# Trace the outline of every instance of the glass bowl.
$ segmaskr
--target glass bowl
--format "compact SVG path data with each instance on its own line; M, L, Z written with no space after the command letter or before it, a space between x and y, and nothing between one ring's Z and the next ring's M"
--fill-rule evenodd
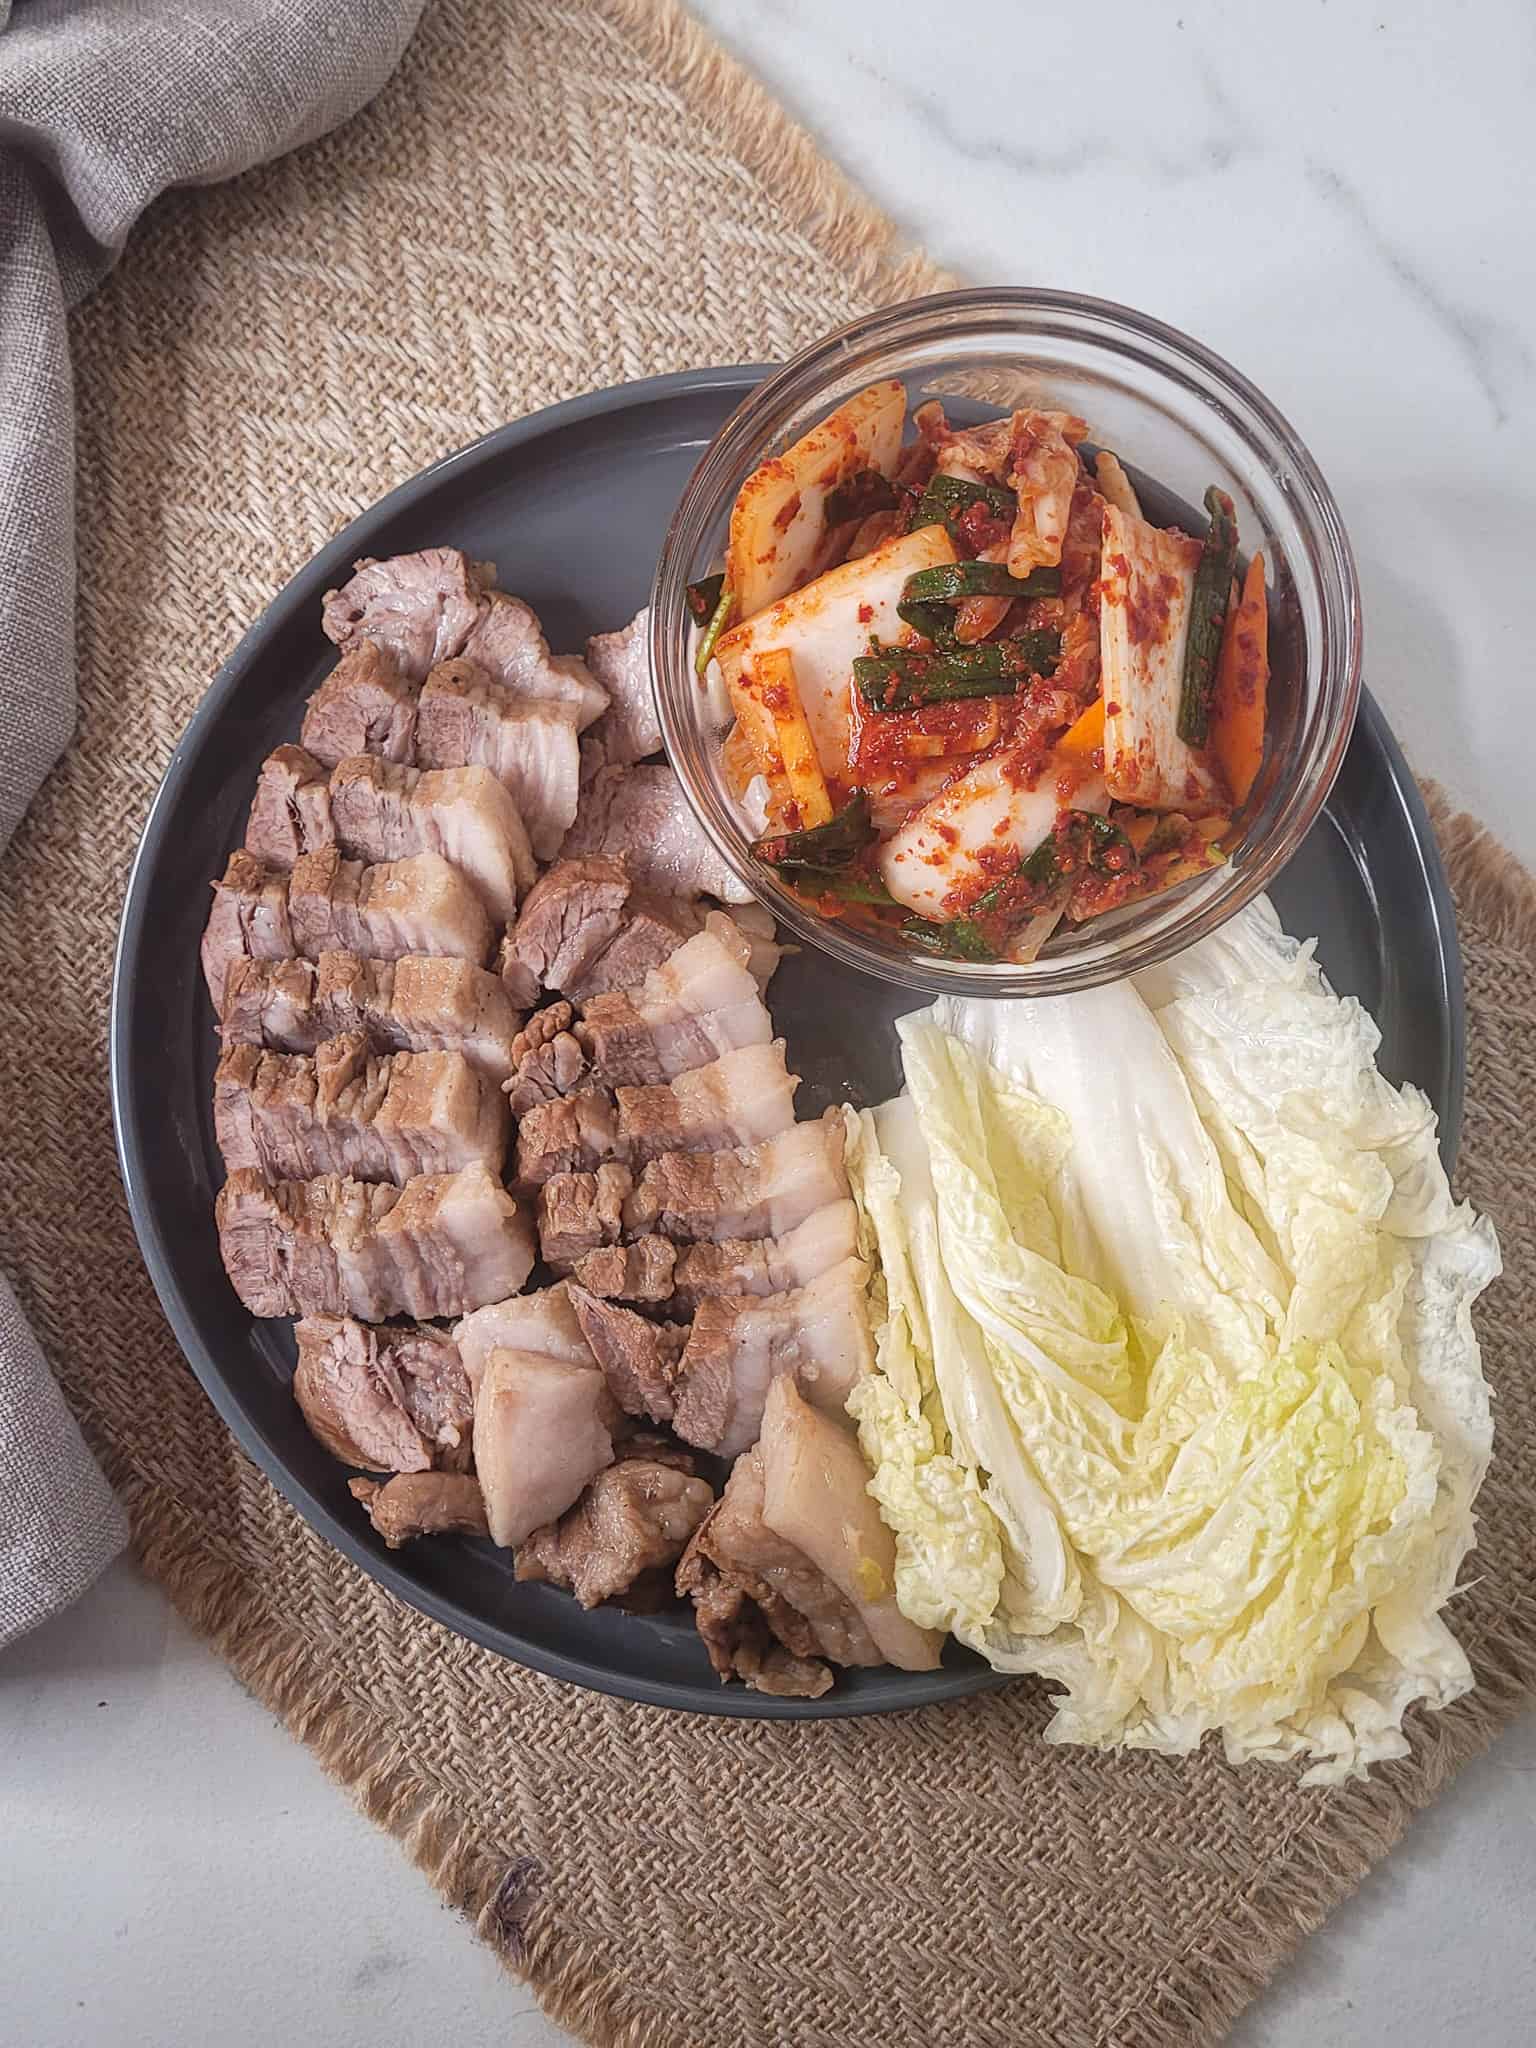
M854 321L799 354L755 389L726 420L689 480L662 547L652 597L649 651L666 750L704 830L734 873L786 928L850 966L933 995L1023 996L1077 991L1145 968L1207 935L1264 889L1294 853L1324 804L1349 742L1361 685L1361 618L1354 560L1334 499L1310 455L1279 412L1231 366L1179 331L1115 303L1035 289L985 288L913 300ZM953 962L911 949L899 933L883 935L818 915L750 855L752 828L724 775L720 746L725 729L692 665L692 627L684 587L720 566L733 501L748 475L865 385L893 377L906 384L910 407L941 397L952 418L978 419L1028 405L1072 411L1089 422L1089 441L1119 454L1153 518L1203 532L1202 496L1213 482L1233 497L1243 553L1264 549L1270 593L1270 704L1265 762L1225 864L1194 881L1057 934L1030 964Z

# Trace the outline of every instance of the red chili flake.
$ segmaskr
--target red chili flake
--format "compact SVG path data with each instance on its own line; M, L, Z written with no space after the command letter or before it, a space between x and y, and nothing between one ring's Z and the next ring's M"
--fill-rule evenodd
M873 605L863 601L858 607L857 616L859 623L867 624L873 619L874 613Z
M796 490L784 503L774 518L773 525L780 532L786 532L800 512L802 500L800 493Z

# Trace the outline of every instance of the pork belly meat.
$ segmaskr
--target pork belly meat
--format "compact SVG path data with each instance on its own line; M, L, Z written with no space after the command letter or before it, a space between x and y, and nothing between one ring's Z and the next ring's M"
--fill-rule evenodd
M226 1049L215 1075L214 1106L216 1135L228 1170L252 1166L271 1179L307 1179L330 1173L401 1184L418 1174L454 1172L479 1160L499 1174L505 1155L510 1122L502 1091L456 1051L374 1055L364 1033L352 1032L322 1042L313 1058L237 1045Z
M843 1127L839 1112L833 1110L820 1120L799 1124L758 1146L701 1154L669 1153L651 1161L643 1170L625 1207L625 1235L635 1237L654 1231L680 1241L781 1237L823 1206L846 1199L849 1192L843 1157Z
M235 1291L254 1316L351 1315L371 1323L399 1315L427 1318L458 1315L513 1293L524 1283L534 1259L529 1215L479 1163L454 1174L420 1176L400 1188L337 1177L269 1182L253 1169L240 1168L226 1180L215 1205L221 1253Z
M313 959L330 950L345 950L368 958L397 959L406 955L449 955L483 965L491 951L492 927L483 904L468 881L438 853L423 852L402 860L371 865L345 859L335 847L302 857L293 870L288 891L288 913L294 951Z
M760 1440L752 1456L760 1461L763 1483L761 1514L768 1530L806 1559L842 1595L877 1648L879 1659L906 1670L934 1669L939 1664L942 1636L938 1631L919 1629L900 1612L895 1595L896 1540L867 1492L869 1473L850 1427L808 1403L790 1377L780 1377L769 1388Z
M346 854L374 863L390 863L425 851L442 856L469 879L493 921L504 924L516 917L519 897L533 886L537 873L528 836L511 793L488 769L478 765L423 771L362 754L340 762L328 785L335 840Z
M519 1551L514 1574L520 1580L549 1581L571 1590L585 1609L627 1591L643 1572L674 1564L714 1501L708 1482L667 1463L629 1456L601 1471L561 1520L533 1531Z
M608 1092L589 1089L530 1108L517 1123L515 1181L520 1191L533 1191L556 1175L592 1172L617 1150L616 1114Z
M313 1006L322 1038L360 1030L380 1049L416 1052L458 1049L477 1071L502 1084L512 1071L520 1017L511 1007L499 978L468 960L448 956L408 955L396 960L368 960L354 953L333 950L322 953L314 972Z
M763 1297L717 1297L705 1300L698 1309L673 1377L672 1425L684 1440L732 1459L751 1446L760 1433L769 1386L779 1375L792 1375L814 1406L840 1417L856 1378L873 1368L874 1357L865 1299L869 1270L862 1261L850 1258L802 1289Z
M348 1480L350 1493L363 1505L373 1526L391 1550L421 1536L448 1533L485 1537L489 1531L480 1485L473 1476L435 1471L402 1473L384 1481L361 1477Z
M332 817L328 775L324 763L301 746L283 745L267 757L261 768L244 836L245 850L270 869L288 871L302 855L332 845L337 836Z
M482 568L457 549L431 548L382 560L366 558L356 562L353 576L342 588L325 594L321 624L327 636L345 651L367 642L393 656L403 675L419 685L433 666L460 653L485 608Z
M683 1325L652 1321L632 1310L593 1295L577 1284L570 1285L570 1296L583 1332L615 1398L624 1413L666 1423L672 1419L675 1378L689 1330Z
M601 854L626 856L636 886L659 893L689 896L708 894L727 902L751 901L751 893L708 842L670 765L659 763L630 767L604 767L594 777L582 798L580 813L561 850L569 857Z
M762 1452L756 1447L736 1460L723 1494L691 1540L677 1571L677 1590L694 1598L697 1624L715 1669L723 1680L738 1675L759 1690L808 1691L812 1696L827 1689L823 1659L843 1665L872 1666L885 1660L855 1607L803 1552L771 1529L764 1515L765 1484ZM789 1665L772 1654L773 1641L797 1664Z
M393 652L370 640L361 640L344 654L308 701L301 728L302 747L328 768L359 754L377 755L391 762L408 763L414 761L418 692Z
M678 1250L669 1240L655 1235L643 1237L632 1244L605 1246L584 1254L575 1261L572 1278L593 1297L614 1301L659 1304L672 1298Z
M592 1067L612 1086L646 1086L671 1079L744 1046L771 1042L772 1024L748 965L749 950L745 939L729 943L721 932L705 929L679 947L663 965L650 971L639 990L604 994L586 1002L574 1034Z
M475 1388L474 1449L493 1541L504 1546L520 1545L534 1530L559 1519L614 1456L613 1435L620 1413L580 1331L564 1285L487 1307L459 1324L455 1337Z
M610 706L588 733L582 749L584 781L604 766L625 767L662 750L662 739L651 675L648 643L650 612L647 606L623 629L589 638L586 653L587 668L607 694Z
M543 990L560 991L582 978L619 932L632 886L622 861L597 856L586 860L559 860L535 883L502 947L497 963L511 1000L524 1008L536 1004Z
M223 877L215 884L213 904L201 945L201 960L208 989L216 1011L222 1011L227 978L234 964L243 959L269 961L291 957L296 951L289 913L287 875L267 868L244 849L231 853Z
M512 1113L520 1118L536 1106L597 1083L590 1075L588 1057L572 1031L573 1010L570 1002L559 1001L535 1013L517 1035L512 1046L513 1071L506 1084Z
M311 1052L327 1033L315 1008L316 963L293 958L264 961L242 957L228 963L219 1024L224 1045L266 1046L289 1052Z
M652 970L662 965L678 948L705 926L705 915L693 901L631 889L619 927L607 946L581 970L560 985L573 999L583 1001L611 991L639 987Z
M345 1463L385 1472L414 1472L445 1464L458 1468L467 1459L474 1398L456 1345L445 1332L426 1325L390 1325L374 1330L349 1317L318 1316L302 1318L294 1327L299 1353L293 1392L310 1430L327 1450Z
M591 725L608 708L609 694L579 657L551 655L539 619L524 601L497 590L489 593L463 646L453 650L479 666L511 699L529 704L562 706L570 712L578 733Z
M729 1147L754 1145L786 1130L794 1123L794 1094L799 1082L786 1069L783 1039L742 1047L666 1082L644 1087L619 1087L616 1092L616 1152L634 1169L667 1152L706 1152Z
M851 1198L816 1208L804 1221L782 1237L692 1244L676 1249L672 1276L678 1313L694 1313L705 1300L725 1296L767 1296L805 1287L857 1252L857 1211ZM636 1245L670 1241L640 1238Z
M537 859L552 860L576 815L579 783L578 713L570 703L519 697L470 660L454 660L433 669L422 691L418 713L417 760L423 767L439 769L482 764L506 786L515 801Z
M624 1206L635 1185L627 1168L609 1161L592 1171L557 1173L539 1187L536 1208L539 1244L545 1262L558 1269L569 1266L589 1251L618 1243L623 1231Z

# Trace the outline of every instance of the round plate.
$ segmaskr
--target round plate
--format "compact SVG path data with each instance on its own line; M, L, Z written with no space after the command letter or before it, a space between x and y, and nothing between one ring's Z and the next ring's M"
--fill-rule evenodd
M607 1606L588 1612L551 1586L516 1583L508 1555L485 1543L440 1538L389 1553L346 1491L346 1472L311 1437L289 1393L295 1347L288 1323L250 1319L227 1284L212 1215L223 1172L212 1131L213 1020L197 960L211 882L240 838L259 763L273 747L298 735L303 705L334 657L319 628L321 595L344 581L353 560L446 543L499 564L503 582L534 605L556 650L580 649L589 634L623 625L648 598L658 540L695 462L721 421L764 372L749 367L656 378L568 402L494 433L406 483L361 517L287 585L219 673L176 750L147 821L126 896L113 993L110 1047L115 1125L128 1201L146 1263L178 1343L236 1438L296 1509L339 1550L405 1600L473 1640L552 1676L652 1704L750 1717L818 1718L916 1707L1002 1682L980 1660L951 1644L937 1673L850 1672L820 1701L777 1700L717 1682L685 1612L637 1617ZM1459 1127L1462 1061L1461 972L1448 893L1419 795L1380 714L1368 701L1328 811L1275 892L1289 929L1320 935L1320 957L1337 987L1360 996L1382 1025L1384 1071L1423 1086L1439 1110L1448 1151ZM920 1000L806 952L786 958L773 987L773 1008L803 1079L802 1116L841 1100L876 1103L899 1087L892 1019Z

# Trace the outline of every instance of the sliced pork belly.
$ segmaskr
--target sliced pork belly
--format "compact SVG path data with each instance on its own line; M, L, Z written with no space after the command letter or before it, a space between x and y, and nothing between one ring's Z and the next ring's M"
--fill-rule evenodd
M337 837L332 818L327 769L318 758L301 746L283 745L268 756L262 765L244 836L245 850L270 869L288 871L302 855L332 845Z
M744 963L764 994L782 958L784 949L777 943L775 922L770 912L760 902L734 904L730 912L711 910L704 915L704 926L737 953L745 945Z
M606 993L586 1003L574 1034L594 1069L611 1085L646 1086L671 1079L744 1046L772 1041L772 1024L748 965L749 946L739 935L728 944L719 930L705 930L686 942L635 991Z
M374 1528L392 1550L420 1536L449 1533L485 1537L489 1532L482 1492L476 1477L437 1471L399 1474L385 1481L357 1477L348 1482L350 1493L363 1505Z
M692 811L673 770L665 763L631 767L607 767L598 772L583 795L580 813L561 850L568 857L602 854L626 856L636 886L659 893L689 896L708 894L728 902L751 901L751 893L713 849Z
M589 1252L575 1261L572 1277L576 1283L598 1299L656 1304L669 1300L673 1293L673 1276L679 1252L670 1240L650 1234L628 1245L605 1246Z
M423 767L440 769L481 764L509 788L538 860L553 859L576 816L579 787L578 715L572 704L519 696L496 681L472 660L455 660L434 668L422 690L418 714L417 759Z
M457 1467L467 1455L473 1410L472 1392L456 1345L445 1332L425 1325L390 1325L374 1330L349 1317L318 1316L302 1318L294 1327L299 1353L293 1392L313 1434L334 1456L349 1464L387 1472L416 1472L444 1462Z
M492 1351L498 1349L538 1353L575 1366L594 1368L595 1362L571 1302L568 1284L563 1283L489 1304L460 1320L452 1335L472 1390L477 1389Z
M369 640L362 640L345 653L308 701L301 729L301 746L328 768L359 754L377 755L392 762L409 763L415 759L418 692L392 651Z
M464 958L411 954L396 960L369 960L348 951L323 951L314 973L314 1009L324 1038L362 1030L380 1049L416 1052L459 1050L477 1071L503 1084L512 1070L521 1018L508 1002L500 979Z
M873 1368L874 1356L865 1299L869 1268L859 1259L849 1259L800 1290L758 1298L711 1298L700 1304L676 1369L671 1424L686 1441L733 1459L758 1439L770 1382L784 1373L794 1376L806 1397L818 1408L840 1418L857 1377Z
M490 953L493 934L489 916L471 884L439 854L424 852L399 861L370 865L345 859L335 847L302 857L293 870L288 892L288 913L294 950L312 959L336 949L371 958L396 959L406 955L448 955L483 965Z
M577 1502L559 1521L533 1531L518 1554L514 1575L521 1581L549 1581L571 1590L585 1609L629 1590L641 1573L674 1564L715 1500L708 1482L670 1464L642 1457L627 1457L598 1473Z
M571 712L578 732L588 727L608 708L609 695L579 657L551 655L538 618L524 601L497 590L489 593L473 627L462 646L453 650L479 666L512 698L529 704L561 705Z
M401 1184L421 1173L452 1173L479 1160L499 1174L505 1156L510 1122L502 1091L456 1051L374 1055L364 1033L354 1032L321 1042L313 1058L236 1045L225 1050L215 1075L214 1108L216 1136L228 1170L252 1166L271 1179L307 1179L331 1173Z
M239 850L231 854L223 876L214 886L214 900L201 945L201 960L208 989L216 1011L222 1012L227 978L233 965L243 959L267 961L291 957L296 950L288 906L287 875L268 869L248 852Z
M589 1089L530 1108L517 1123L515 1182L521 1190L531 1191L558 1174L591 1172L617 1152L617 1121L612 1099L607 1091Z
M493 1346L487 1354L476 1393L473 1449L492 1541L506 1548L522 1544L534 1531L560 1517L613 1457L612 1431L619 1416L603 1375L593 1364L581 1365L531 1350Z
M460 653L484 611L484 582L481 569L459 550L437 547L382 560L366 558L355 563L353 576L342 588L325 594L321 624L327 636L345 651L367 642L393 655L404 675L419 685L433 666ZM347 752L372 751L354 747Z
M613 1396L625 1413L663 1423L672 1420L675 1376L688 1334L686 1325L654 1321L572 1283L569 1294L592 1354L604 1373Z
M825 1205L846 1199L849 1191L843 1156L843 1126L838 1111L817 1121L800 1124L757 1146L703 1154L668 1153L650 1162L644 1169L624 1210L625 1235L633 1237L654 1231L677 1240L720 1240L782 1236Z
M644 1087L617 1088L615 1152L635 1169L666 1152L706 1152L729 1147L755 1145L786 1130L794 1123L794 1095L799 1081L786 1070L783 1039L744 1046L666 1082Z
M556 861L529 891L515 925L503 942L497 964L512 1001L526 1008L536 1003L544 990L563 991L585 974L619 932L632 887L623 861L597 857Z
M228 964L220 1013L221 1036L226 1045L264 1046L291 1052L312 1052L326 1033L315 1006L316 965L300 959L260 960L239 957Z
M628 1169L618 1163L605 1163L591 1172L567 1172L554 1175L538 1189L536 1209L540 1250L545 1262L558 1269L570 1265L589 1251L618 1243L623 1232L624 1206L635 1185Z
M906 1670L931 1670L939 1665L942 1638L938 1631L919 1629L900 1612L895 1595L895 1540L867 1491L869 1473L850 1428L807 1403L790 1377L779 1377L769 1387L761 1438L753 1457L760 1460L763 1479L762 1515L768 1529L810 1561L853 1607L884 1661Z
M721 1296L767 1296L805 1287L857 1252L857 1210L851 1198L822 1206L783 1237L694 1244L677 1250L672 1274L677 1312L692 1313L706 1300ZM636 1245L653 1242L642 1238Z
M333 1176L306 1181L268 1181L252 1169L239 1169L226 1180L215 1205L221 1253L236 1293L254 1316L351 1315L371 1323L401 1314L422 1318L459 1315L518 1290L534 1262L530 1218L482 1164L454 1174L420 1176L402 1189Z
M706 925L705 915L694 902L632 889L618 931L603 950L580 972L559 985L574 999L584 1001L608 992L639 987L652 970L662 965L683 944Z
M494 922L505 923L516 917L519 897L535 883L537 870L526 830L509 789L481 765L424 771L361 754L340 763L330 781L329 798L335 840L346 854L374 863L389 863L423 852L438 854L467 876Z
M740 1677L756 1690L815 1697L832 1682L821 1658L846 1665L872 1666L885 1660L854 1605L802 1552L771 1530L764 1517L764 1478L761 1452L755 1447L736 1460L724 1493L691 1539L675 1576L678 1591L694 1599L697 1627L720 1678Z
M587 668L607 694L610 706L588 733L582 749L584 781L603 766L627 766L661 750L662 739L651 675L648 643L650 614L647 606L622 630L589 638L586 653Z
M590 1071L587 1055L572 1032L573 1011L570 1002L560 1001L534 1013L513 1042L513 1072L506 1084L512 1113L520 1118L537 1105L597 1084Z

